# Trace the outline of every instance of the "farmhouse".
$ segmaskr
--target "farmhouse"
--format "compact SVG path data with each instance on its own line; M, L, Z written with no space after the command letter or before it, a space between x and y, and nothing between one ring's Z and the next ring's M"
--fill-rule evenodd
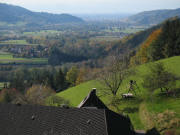
M118 114L108 109L103 103L96 95L95 89L80 103L80 104L77 108L59 107L40 106L30 105L24 105L16 104L18 105L6 104L0 104L0 134L3 135L134 135L135 133L133 129L129 118Z

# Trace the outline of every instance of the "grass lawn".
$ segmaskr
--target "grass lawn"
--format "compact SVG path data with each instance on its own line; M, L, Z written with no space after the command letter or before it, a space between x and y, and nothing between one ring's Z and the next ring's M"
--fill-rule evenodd
M0 41L0 45L38 45L36 44L31 44L27 42L25 41L27 40L7 40L5 41Z
M47 64L48 60L45 58L13 58L12 54L0 54L0 64L7 64L16 63L20 64L18 63L25 64L32 64L30 63L35 64Z
M97 88L97 90L100 86L101 87L99 83L98 82L93 80L94 81L90 81L82 84L75 87L69 88L69 89L58 94L59 96L63 97L68 100L69 100L71 105L73 106L77 106L85 97L92 89L93 88Z
M143 81L142 77L146 74L148 73L148 64L146 64L136 67L135 66L136 75L132 76L123 81L123 83L118 92L117 96L119 99L119 104L117 108L112 108L114 107L109 106L110 109L112 109L117 112L122 113L128 114L130 117L135 129L147 129L151 127L151 123L152 121L151 117L146 115L149 114L156 114L164 111L168 109L174 111L180 119L180 98L176 97L175 99L174 97L158 96L158 93L154 93L154 98L151 98L147 90L142 87L142 83ZM72 106L77 106L87 95L92 88L97 88L97 94L106 105L109 105L109 101L111 96L101 96L101 89L104 87L100 83L94 80L92 81L86 82L79 85L75 87L70 88L67 90L57 94L59 96L64 98L65 99L69 100ZM127 93L127 86L128 84L130 79L136 80L137 83L140 89L136 91L137 95L135 99L130 100L122 99L121 96L122 93ZM169 71L171 71L176 74L180 76L180 56L176 56L176 57L169 58L167 59L161 60L165 65ZM177 88L180 88L180 81L178 81L177 84Z

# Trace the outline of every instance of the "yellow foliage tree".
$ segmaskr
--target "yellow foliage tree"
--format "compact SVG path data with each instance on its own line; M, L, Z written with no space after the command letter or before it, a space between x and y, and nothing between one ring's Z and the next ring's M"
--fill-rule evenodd
M84 77L86 72L84 68L81 68L79 71L76 81L76 85L78 85L85 81Z
M142 64L147 63L148 61L147 51L148 47L152 44L152 42L156 40L161 33L162 31L162 29L160 28L152 32L145 42L141 45L139 51L138 50L135 56L131 58L131 65Z

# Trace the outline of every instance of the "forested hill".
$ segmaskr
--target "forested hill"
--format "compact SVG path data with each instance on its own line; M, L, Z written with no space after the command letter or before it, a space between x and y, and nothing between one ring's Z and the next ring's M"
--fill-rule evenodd
M143 64L152 61L156 61L161 59L168 58L174 56L179 56L180 54L180 19L176 17L177 18L172 18L162 23L161 27L158 28L151 33L144 42L140 45L138 50L136 53L136 55L131 58L131 64Z
M118 41L113 43L111 47L111 51L110 49L111 54L119 53L122 54L126 54L127 52L131 52L135 50L137 48L144 42L153 31L161 27L162 24L160 24L155 26L154 26L146 30L138 32L134 34L129 35Z
M133 24L142 25L155 25L160 23L164 21L169 18L173 17L178 16L180 17L180 7L179 9L169 10L158 10L148 11L142 12L138 14L131 16L128 18L127 17L127 21L133 23Z
M168 58L174 56L179 56L180 54L180 18L176 17L172 17L174 18L170 18L167 20L158 25L152 27L148 29L128 36L124 38L119 41L113 43L110 48L110 54L118 54L127 55L128 59L131 58L130 62L132 66L133 65L142 64L152 61L156 61L161 59Z
M33 12L24 8L17 6L11 5L0 3L0 22L15 23L19 22L32 23L48 24L49 23L65 23L78 22L82 22L84 21L80 18L67 14L54 14L42 12Z

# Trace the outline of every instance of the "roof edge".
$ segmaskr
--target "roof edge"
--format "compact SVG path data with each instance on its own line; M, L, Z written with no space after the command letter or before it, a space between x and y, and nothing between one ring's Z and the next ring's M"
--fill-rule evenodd
M107 135L109 135L107 124L106 111L106 109L104 109L105 122L106 130Z

